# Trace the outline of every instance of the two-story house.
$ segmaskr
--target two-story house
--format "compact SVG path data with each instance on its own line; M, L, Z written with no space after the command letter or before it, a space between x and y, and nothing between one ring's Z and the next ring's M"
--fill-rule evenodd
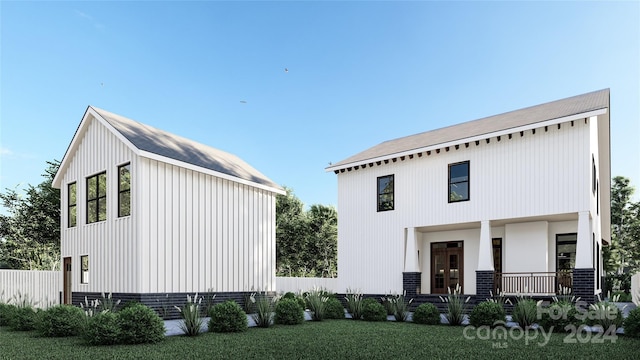
M445 294L459 283L464 293L483 298L498 290L513 294L553 295L562 286L571 288L574 294L590 301L602 290L602 247L610 241L610 92L606 89L384 142L328 167L338 177L338 290L359 289L366 294L381 294L406 291L409 296L421 294Z

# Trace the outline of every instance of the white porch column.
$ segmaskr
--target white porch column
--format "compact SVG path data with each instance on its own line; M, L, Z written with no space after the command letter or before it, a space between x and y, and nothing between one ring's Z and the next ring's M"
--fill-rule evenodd
M406 231L405 257L404 272L419 272L418 255L417 249L416 234L416 229L412 227L413 228L407 228Z
M578 213L578 228L576 250L576 257L575 268L580 269L594 268L592 260L593 258L591 249L592 245L592 234L590 222L590 215L588 211L584 211Z
M491 229L490 221L488 220L481 221L480 237L478 257L478 271L494 271L493 256L492 246Z

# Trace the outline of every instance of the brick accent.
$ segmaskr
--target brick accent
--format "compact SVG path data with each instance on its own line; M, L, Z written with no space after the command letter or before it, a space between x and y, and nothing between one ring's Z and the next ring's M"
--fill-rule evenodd
M410 299L411 298L416 297L416 295L421 293L420 287L421 285L421 272L403 272L403 289L406 293L406 298Z
M495 271L491 270L476 270L476 296L483 299L490 298L491 294L494 290L494 285Z
M573 287L572 292L576 297L580 297L584 301L590 303L594 303L596 299L595 294L595 272L593 268L577 268L573 270Z

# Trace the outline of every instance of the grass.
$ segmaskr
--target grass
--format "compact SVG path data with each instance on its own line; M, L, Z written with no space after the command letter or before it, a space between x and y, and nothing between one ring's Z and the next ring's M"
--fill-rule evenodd
M160 343L148 345L90 346L84 344L80 338L42 338L31 332L12 332L0 327L0 359L7 359L143 359L188 359L192 358L223 359L335 359L343 358L358 359L413 359L417 358L476 359L528 359L588 359L592 358L623 359L635 358L640 347L640 339L618 337L616 343L606 341L600 344L586 343L563 344L564 334L553 334L548 344L542 347L535 340L526 345L525 340L507 340L498 348L493 340L465 339L462 327L421 325L410 323L386 322L375 323L349 320L327 320L320 322L306 322L301 325L291 326L277 325L270 328L250 328L247 332L230 334L206 333L196 338L183 336L167 338Z

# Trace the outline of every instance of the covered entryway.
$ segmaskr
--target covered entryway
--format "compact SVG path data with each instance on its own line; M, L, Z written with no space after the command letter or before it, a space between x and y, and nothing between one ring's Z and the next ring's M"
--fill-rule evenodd
M462 290L463 286L464 261L463 256L464 250L463 245L463 241L456 241L452 242L439 242L431 243L431 294L445 294L450 291L453 292L458 283Z

